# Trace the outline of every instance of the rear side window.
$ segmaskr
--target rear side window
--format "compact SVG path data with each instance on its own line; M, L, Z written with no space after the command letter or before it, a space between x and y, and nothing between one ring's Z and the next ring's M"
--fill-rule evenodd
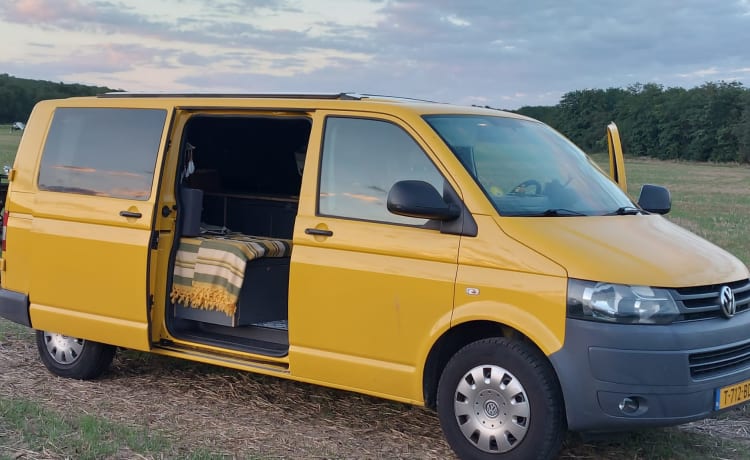
M39 189L44 190L139 200L149 199L160 142L166 119L166 111L161 109L66 108L59 108L55 112L45 145L39 175Z

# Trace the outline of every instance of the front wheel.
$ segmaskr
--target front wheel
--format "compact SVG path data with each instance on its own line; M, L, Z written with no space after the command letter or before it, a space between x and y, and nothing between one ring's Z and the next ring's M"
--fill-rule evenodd
M36 335L37 346L41 360L50 372L58 376L82 380L95 379L108 369L113 359L115 352L115 347L108 345L45 331L37 330Z
M562 397L557 380L549 363L539 351L526 343L498 337L472 342L457 352L445 367L438 385L437 408L441 426L448 442L461 459L543 459L554 458L559 450L566 430Z

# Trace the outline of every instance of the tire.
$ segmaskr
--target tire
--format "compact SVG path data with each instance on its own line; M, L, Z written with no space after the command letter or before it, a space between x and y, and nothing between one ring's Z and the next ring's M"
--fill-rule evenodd
M51 373L63 377L84 380L95 379L104 373L109 367L114 357L116 350L113 346L67 336L60 334L36 330L36 341L41 361Z
M437 410L442 429L449 444L461 459L503 460L510 459L546 459L557 458L566 430L563 399L557 379L546 357L535 348L526 343L499 337L495 337L474 342L459 350L449 361L443 371L438 385Z

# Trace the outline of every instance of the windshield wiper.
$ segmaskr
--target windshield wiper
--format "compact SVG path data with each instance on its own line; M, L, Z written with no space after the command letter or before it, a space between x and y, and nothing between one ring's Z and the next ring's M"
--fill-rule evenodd
M632 206L623 206L612 212L604 214L605 216L612 215L633 215L648 214L647 212L639 208Z
M541 213L542 216L551 216L555 217L566 216L586 216L587 214L580 212L563 208L550 208Z
M520 216L531 217L558 217L581 216L587 216L589 215L582 212L574 211L572 209L558 208L551 208L544 211L525 214L519 214Z

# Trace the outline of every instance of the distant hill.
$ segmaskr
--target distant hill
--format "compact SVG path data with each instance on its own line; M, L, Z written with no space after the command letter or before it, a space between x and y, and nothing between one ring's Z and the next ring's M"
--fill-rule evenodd
M77 96L90 96L106 92L117 91L106 87L91 86L76 84L57 83L48 81L18 78L5 74L0 74L0 123L6 124L18 121L26 122L34 105L41 100L72 97Z

